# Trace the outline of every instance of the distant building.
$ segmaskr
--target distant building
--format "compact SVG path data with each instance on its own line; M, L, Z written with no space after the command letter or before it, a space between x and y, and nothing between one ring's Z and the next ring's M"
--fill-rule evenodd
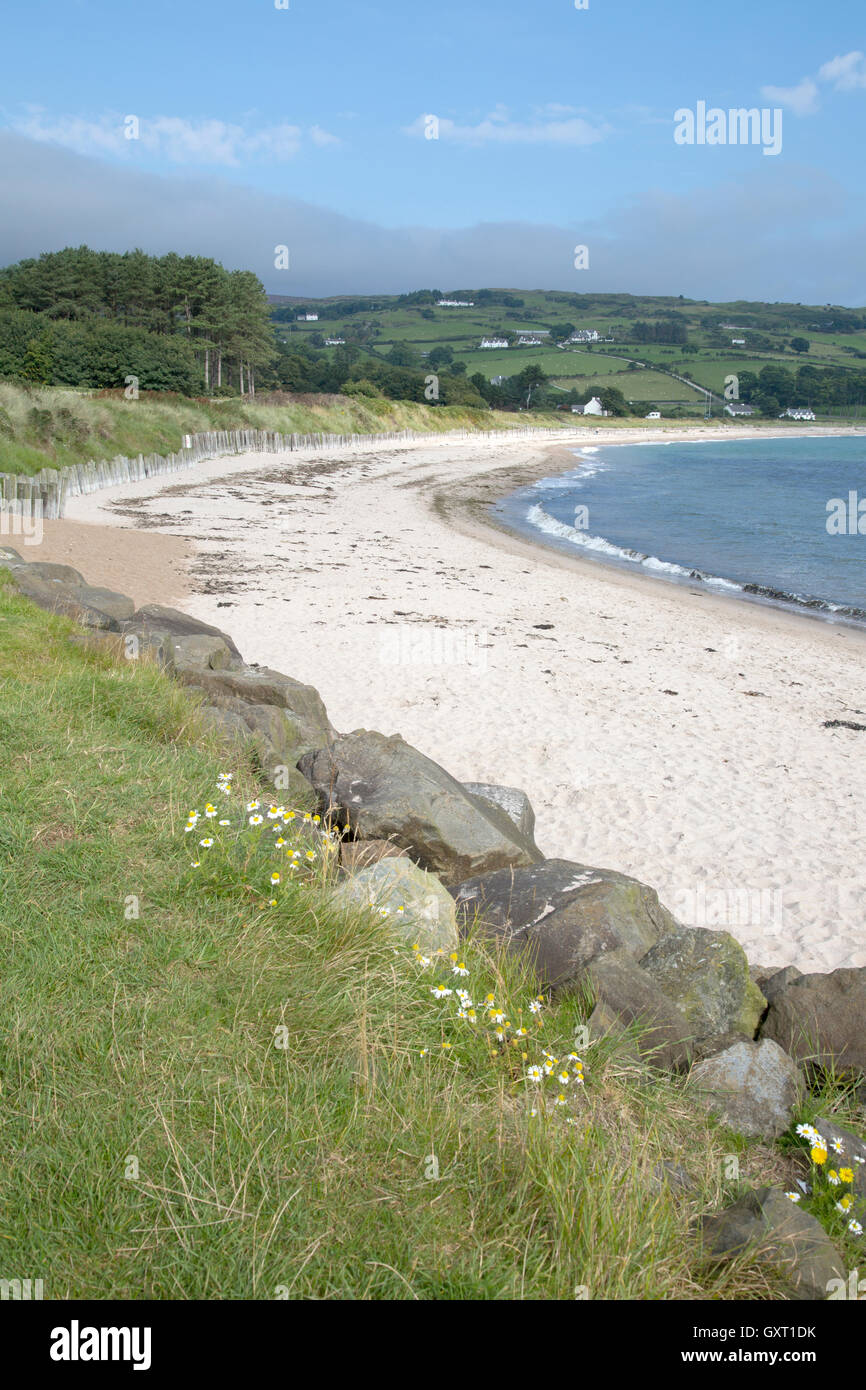
M298 316L298 321L318 321L319 317L318 313L306 313Z
M594 343L599 341L599 334L597 330L581 329L572 333L567 340L569 343L585 343L592 342Z
M325 338L325 346L334 346L345 345L346 339L340 337Z
M604 409L600 400L598 397L594 397L584 406L572 405L572 413L579 413L588 416L609 416L611 412Z
M649 420L661 419L661 413L658 411L651 411L644 417Z
M480 343L480 349L497 349L508 348L509 344L507 338L483 338Z
M545 339L550 337L550 330L526 330L518 333L516 346L521 346L538 345L542 344Z
M474 301L463 301L444 299L442 299L436 302L437 307L474 307Z
M789 418L797 420L815 421L816 417L814 412L811 408L805 407L789 407L778 417L781 419Z
M746 340L742 338L735 338L731 340L731 345L736 346L746 346Z
M490 379L490 384L497 386L501 386L508 379L503 375L498 375Z
M735 404L727 404L724 409L726 413L733 417L747 417L752 416L755 412L755 408L751 405L743 403L737 403Z

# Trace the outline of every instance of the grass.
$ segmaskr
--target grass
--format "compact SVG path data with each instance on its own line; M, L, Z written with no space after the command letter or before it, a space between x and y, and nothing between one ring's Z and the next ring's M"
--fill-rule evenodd
M572 1299L584 1287L592 1299L778 1298L774 1273L746 1259L715 1270L701 1263L691 1228L694 1217L736 1191L725 1177L725 1156L739 1151L742 1180L785 1180L789 1159L776 1148L744 1144L697 1112L679 1078L642 1070L606 1040L583 1050L587 1084L570 1088L567 1111L530 1118L521 1061L482 1032L466 1032L430 995L433 976L380 919L332 907L323 881L284 885L273 908L259 867L224 867L199 878L183 830L188 810L213 797L224 757L203 733L194 698L145 662L124 662L69 641L74 628L19 598L0 571L0 896L3 943L0 1234L3 1278L43 1278L46 1298L273 1299ZM522 967L470 939L464 949L475 997L491 989L517 1019L534 994ZM544 1008L530 1045L564 1052L586 1015L586 1000ZM666 1160L685 1164L695 1189L679 1198L653 1181L653 1168ZM256 791L254 768L235 758L235 801Z
M325 433L348 434L384 433L406 429L430 433L464 428L485 430L508 429L527 425L527 420L520 414L367 398L277 395L275 403L235 399L211 400L143 392L137 401L125 401L122 391L95 394L59 388L28 388L8 382L0 384L0 472L26 474L119 455L166 454L180 450L184 434L219 429L259 428L287 433ZM562 418L541 412L530 420L533 427L563 427Z

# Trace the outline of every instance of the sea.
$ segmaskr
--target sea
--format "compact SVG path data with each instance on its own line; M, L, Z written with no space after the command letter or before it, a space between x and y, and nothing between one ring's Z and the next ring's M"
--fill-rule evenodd
M575 453L575 468L516 491L493 505L494 516L510 529L546 545L625 569L758 602L804 611L831 621L866 627L866 436L826 436L583 447Z

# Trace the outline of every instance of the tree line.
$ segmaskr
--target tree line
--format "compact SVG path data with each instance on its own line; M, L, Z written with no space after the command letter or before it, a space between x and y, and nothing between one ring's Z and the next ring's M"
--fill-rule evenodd
M123 385L125 376L136 376L144 389L239 390L254 393L257 373L274 359L274 344L269 305L261 282L251 271L229 271L211 258L170 253L158 258L138 250L122 253L100 252L83 245L21 261L0 271L0 372L46 383L77 385Z

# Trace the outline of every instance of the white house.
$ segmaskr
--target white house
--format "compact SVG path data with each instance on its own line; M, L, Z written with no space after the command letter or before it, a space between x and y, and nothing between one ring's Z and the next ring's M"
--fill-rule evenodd
M442 299L436 302L437 307L474 307L474 301L461 301L445 299Z
M752 416L755 412L754 407L748 404L742 403L736 403L734 404L727 404L724 408L726 413L733 417L747 417Z
M330 337L325 339L325 346L332 346L345 345L345 339L341 337Z
M789 418L797 420L810 421L814 421L816 418L814 411L810 408L806 407L789 407L778 417L781 419Z
M298 321L318 321L319 317L318 313L306 313L298 316Z
M509 344L507 338L483 338L480 343L480 349L499 349L508 348Z
M572 405L572 413L580 413L584 415L595 416L607 416L611 413L604 409L600 400L598 397L593 397L587 404L582 407L578 405Z
M746 346L746 340L742 338L735 338L731 340L731 346Z
M572 333L567 341L571 343L576 343L599 342L599 334L597 330L581 329Z
M651 420L661 419L661 413L658 411L650 411L645 417L646 419Z

